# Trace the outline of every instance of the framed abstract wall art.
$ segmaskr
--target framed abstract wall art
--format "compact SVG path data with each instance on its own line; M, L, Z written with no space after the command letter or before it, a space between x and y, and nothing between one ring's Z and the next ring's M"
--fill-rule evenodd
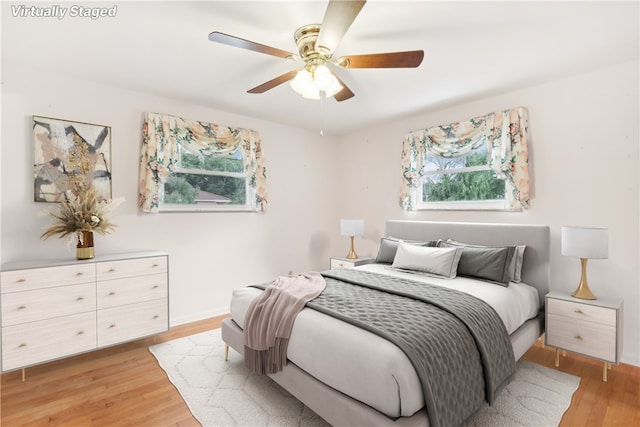
M33 116L34 160L34 202L60 202L66 200L68 192L73 184L74 177L80 174L87 177L97 192L100 200L111 199L112 184L111 165L111 128L107 126L38 116Z

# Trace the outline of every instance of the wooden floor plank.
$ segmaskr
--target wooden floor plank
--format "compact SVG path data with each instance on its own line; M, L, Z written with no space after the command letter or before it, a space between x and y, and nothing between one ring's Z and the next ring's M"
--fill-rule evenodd
M27 381L22 383L20 371L2 374L0 385L1 412L0 426L58 427L157 426L190 427L199 426L181 397L148 349L150 345L218 328L226 315L172 328L169 332L150 338L37 366L27 369ZM640 368L624 364L613 366L607 383L602 382L602 364L577 355L569 354L561 358L559 370L581 377L581 383L559 426L621 426L640 425ZM524 359L555 369L553 349L536 344L525 354Z

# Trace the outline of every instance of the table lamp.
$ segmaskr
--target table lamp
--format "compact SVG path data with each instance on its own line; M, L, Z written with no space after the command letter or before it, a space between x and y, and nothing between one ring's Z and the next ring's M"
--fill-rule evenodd
M600 227L587 227L565 226L561 230L561 237L562 255L580 258L582 268L581 279L578 288L571 294L576 298L591 300L595 300L596 298L589 288L587 277L587 263L588 259L604 259L608 258L608 228Z
M364 233L364 220L358 219L341 219L340 225L341 229L341 235L350 237L350 250L346 258L351 259L357 259L358 257L355 251L354 246L354 236L362 236Z

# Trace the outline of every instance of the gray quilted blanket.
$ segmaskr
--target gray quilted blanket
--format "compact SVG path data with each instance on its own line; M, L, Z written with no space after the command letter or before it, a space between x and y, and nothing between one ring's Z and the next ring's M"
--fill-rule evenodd
M338 269L322 272L327 286L320 296L306 303L308 307L355 325L385 338L403 350L413 364L421 381L431 427L454 426L461 424L481 407L485 401L492 403L498 388L515 372L516 362L506 328L493 308L480 299L465 293L420 282L353 269ZM263 289L266 285L253 285Z
M307 306L375 333L394 343L406 353L416 370L423 386L426 406L431 427L460 425L486 402L492 403L498 388L515 372L516 364L511 344L505 326L493 308L480 299L464 293L420 282L363 271L348 269L337 269L322 273L327 282L326 289L320 296L309 302Z

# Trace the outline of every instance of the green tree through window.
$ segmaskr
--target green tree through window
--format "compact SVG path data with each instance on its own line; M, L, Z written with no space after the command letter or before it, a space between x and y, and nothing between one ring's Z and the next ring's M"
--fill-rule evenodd
M467 155L456 158L441 157L427 154L426 158L428 171L425 175L422 188L422 202L478 201L503 199L505 195L505 182L494 174L488 165L486 147L483 146Z
M164 185L164 199L163 204L178 204L182 205L197 204L222 205L245 205L247 201L248 186L240 151L236 151L223 157L206 154L200 152L196 154L187 152L181 153L179 166Z

